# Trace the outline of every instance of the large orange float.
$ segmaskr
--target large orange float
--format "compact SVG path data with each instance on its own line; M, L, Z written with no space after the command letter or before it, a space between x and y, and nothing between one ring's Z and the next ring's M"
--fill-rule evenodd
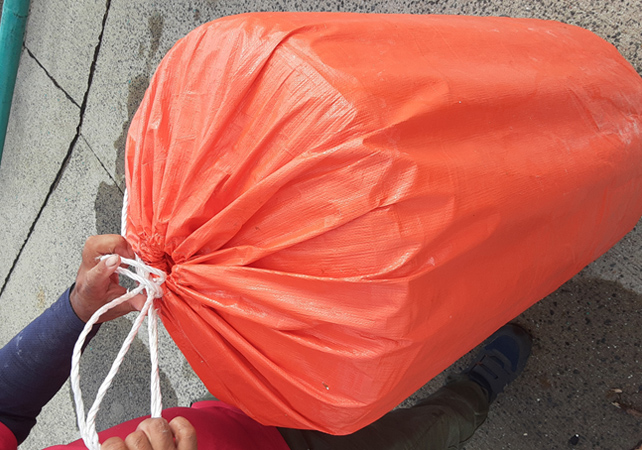
M169 273L161 306L162 321L194 369L215 396L238 407L264 424L316 429L336 434L350 433L374 421L497 329L566 281L619 240L636 224L642 212L642 79L612 46L586 30L554 22L507 18L319 13L262 13L223 18L201 26L179 41L163 60L130 127L125 168L130 196L127 237L143 260Z

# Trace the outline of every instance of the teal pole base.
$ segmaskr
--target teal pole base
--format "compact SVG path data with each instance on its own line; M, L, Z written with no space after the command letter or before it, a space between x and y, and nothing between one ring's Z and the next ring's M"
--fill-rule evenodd
M29 8L30 0L4 0L0 25L0 162L2 156L10 111L24 35Z

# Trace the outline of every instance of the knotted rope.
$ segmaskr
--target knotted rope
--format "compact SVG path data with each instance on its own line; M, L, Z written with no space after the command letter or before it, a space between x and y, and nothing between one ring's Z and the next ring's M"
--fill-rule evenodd
M137 287L98 309L86 324L75 345L72 357L71 377L71 384L76 406L77 419L81 437L89 450L101 450L95 423L96 417L102 401L140 328L145 317L148 317L149 350L151 363L151 418L161 418L162 403L158 362L157 312L154 306L154 300L163 296L162 284L166 281L166 275L163 271L145 264L137 255L135 260L121 257L121 262L134 268L135 272L120 267L115 271L120 275L126 276L138 283ZM91 329L105 312L129 300L146 290L147 297L146 301L123 344L108 374L98 390L95 400L86 416L81 391L79 370L82 348ZM122 234L126 234L126 214L128 202L128 195L126 190L123 203ZM100 260L107 258L112 255L103 255Z

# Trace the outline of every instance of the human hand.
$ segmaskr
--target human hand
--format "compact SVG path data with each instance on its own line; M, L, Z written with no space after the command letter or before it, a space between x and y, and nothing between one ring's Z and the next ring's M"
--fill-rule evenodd
M140 423L136 431L128 435L124 441L118 437L113 437L105 441L101 446L101 450L197 450L197 444L196 431L187 419L180 417L175 417L169 424L165 419L161 418L151 419L147 419Z
M121 261L118 255L133 259L135 255L128 242L121 235L102 235L89 237L85 244L82 255L82 261L77 276L75 285L70 295L71 304L77 316L86 323L100 307L121 296L127 292L125 288L119 285L118 274L114 272L120 265ZM138 295L132 299L111 309L100 318L99 322L109 321L141 307L135 307L145 300L144 295ZM115 254L102 261L98 258L107 254Z

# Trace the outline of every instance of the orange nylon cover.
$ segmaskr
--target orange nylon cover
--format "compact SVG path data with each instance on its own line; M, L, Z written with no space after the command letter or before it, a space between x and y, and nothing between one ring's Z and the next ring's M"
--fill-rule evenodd
M350 433L377 419L497 329L570 278L628 233L642 214L642 80L614 47L586 30L554 22L503 18L329 13L260 13L223 18L199 27L177 43L161 63L130 128L126 160L129 197L127 237L143 260L169 272L161 305L162 321L194 369L215 396L238 407L264 424L315 429L336 434Z

